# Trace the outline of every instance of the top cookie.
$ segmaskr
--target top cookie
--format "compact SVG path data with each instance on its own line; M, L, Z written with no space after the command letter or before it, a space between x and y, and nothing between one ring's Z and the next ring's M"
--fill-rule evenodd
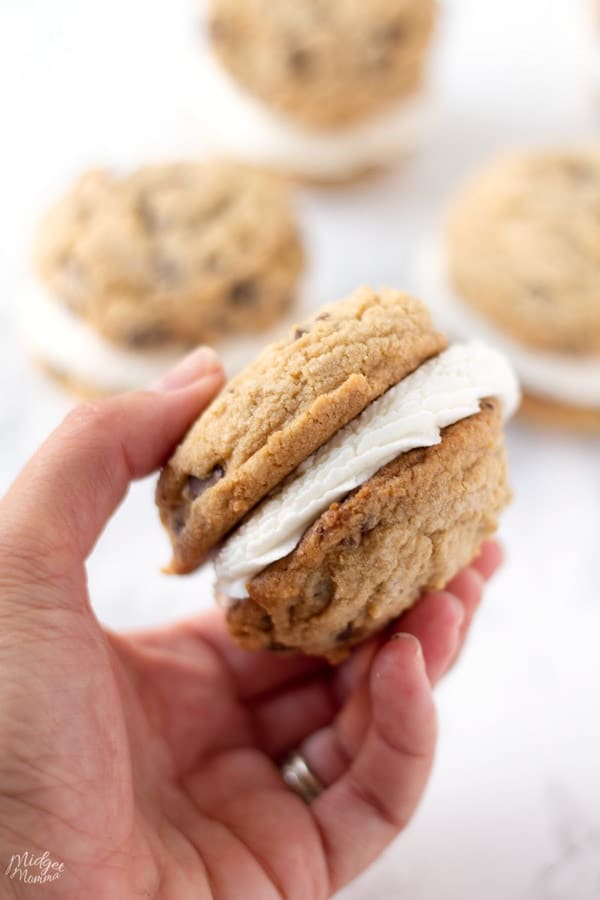
M303 257L287 185L276 177L232 164L179 164L148 166L122 178L105 171L93 171L82 177L69 194L57 203L41 224L36 245L36 262L40 274L55 297L111 341L135 348L157 346L170 341L189 344L209 342L237 332L259 332L268 328L291 304Z
M536 348L567 354L596 354L600 348L600 149L555 153L534 153L503 159L486 168L458 197L449 217L446 231L450 270L453 286L461 298L519 341Z
M194 425L161 474L156 494L162 520L170 534L174 552L171 569L176 572L192 571L214 545L299 464L382 393L446 346L445 338L434 330L428 311L419 301L391 289L373 290L364 287L345 300L326 307L305 324L295 328L287 340L265 348L253 364L235 378Z
M420 87L426 50L432 33L436 9L434 0L267 0L210 0L210 32L214 47L222 63L242 86L265 102L307 126L321 128L341 126L357 121L414 92Z

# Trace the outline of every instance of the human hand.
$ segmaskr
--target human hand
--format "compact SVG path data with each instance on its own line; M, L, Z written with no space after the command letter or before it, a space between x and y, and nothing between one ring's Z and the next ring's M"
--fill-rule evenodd
M101 629L89 605L84 562L111 514L123 499L130 481L154 471L223 382L222 370L210 353L198 350L155 389L77 407L32 459L0 505L0 873L14 854L46 852L64 865L59 878L44 885L44 897L109 900L145 897L164 900L300 898L327 898L364 869L410 820L430 772L436 734L432 687L457 657L485 583L501 560L496 544L485 544L480 557L443 591L426 595L384 635L363 646L335 670L321 660L245 652L230 642L219 610L173 627L121 636ZM298 747L327 789L308 807L283 782L277 765L283 754ZM40 887L0 876L0 897L31 897Z

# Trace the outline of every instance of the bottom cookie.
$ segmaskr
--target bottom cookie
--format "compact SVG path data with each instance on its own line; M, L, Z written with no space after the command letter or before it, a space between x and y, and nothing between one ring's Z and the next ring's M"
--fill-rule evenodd
M34 361L39 368L56 383L70 394L77 400L83 401L90 400L96 400L110 396L110 392L101 390L90 385L79 381L67 373L59 370L40 358L34 357Z
M440 445L408 452L384 467L341 502L332 504L306 532L298 546L285 558L273 563L248 583L249 598L228 609L228 627L238 643L247 648L295 651L324 656L331 662L340 662L352 647L383 628L416 601L423 590L443 588L454 575L475 557L482 542L497 529L497 515L510 499L502 431L502 416L499 402L485 400L479 413L444 430Z
M297 173L290 173L289 178L300 185L310 188L329 190L344 189L360 186L384 177L391 172L402 168L409 163L416 154L416 150L408 150L398 155L396 159L385 164L365 166L340 178L330 178L304 175Z
M585 434L600 433L600 410L581 408L573 406L563 405L558 402L544 399L525 392L520 409L520 415L529 422L550 428L568 430Z
M303 175L298 173L290 173L289 177L293 181L308 188L323 189L334 189L338 188L343 189L367 183L383 175L388 171L390 167L384 166L369 166L352 173L342 178L329 178Z

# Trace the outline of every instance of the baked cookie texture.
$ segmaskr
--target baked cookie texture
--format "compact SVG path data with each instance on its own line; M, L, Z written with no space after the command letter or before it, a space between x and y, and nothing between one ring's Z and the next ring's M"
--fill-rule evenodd
M337 128L355 123L416 92L421 86L426 53L433 31L436 14L436 0L276 0L211 0L209 7L209 27L212 44L221 63L241 86L263 101L304 126L316 129Z
M36 267L53 296L109 340L137 351L172 343L187 344L212 343L233 335L266 331L291 307L303 262L303 251L286 183L274 176L229 163L180 163L145 167L122 177L103 170L88 172L48 214L39 228L35 250Z
M303 461L386 390L446 347L446 339L434 329L429 313L420 302L395 290L362 288L344 300L325 307L309 321L294 328L286 340L267 347L248 368L237 376L197 421L162 472L157 489L157 502L174 549L170 570L179 573L192 571L215 545L248 512Z
M566 152L533 153L501 159L482 171L457 198L448 220L446 233L452 286L462 299L512 337L530 347L569 355L600 354L600 147Z
M520 415L529 422L533 424L554 429L564 429L571 432L578 432L582 434L600 434L600 410L590 408L570 406L551 399L536 396L525 391L523 395L520 410Z
M510 499L502 427L501 404L496 400L483 400L479 413L443 430L441 444L408 452L382 468L341 502L332 504L305 533L297 547L286 557L270 565L248 583L249 599L232 606L227 613L228 626L238 642L248 649L301 650L306 653L326 656L332 663L344 659L351 647L378 631L414 603L422 590L443 588L455 574L475 557L483 540L497 529L497 515Z

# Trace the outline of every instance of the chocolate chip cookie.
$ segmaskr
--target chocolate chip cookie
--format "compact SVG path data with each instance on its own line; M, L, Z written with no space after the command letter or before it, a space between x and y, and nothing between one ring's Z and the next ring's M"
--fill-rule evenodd
M437 446L415 449L398 457L338 503L333 504L310 526L293 552L272 564L248 582L248 599L232 605L228 611L228 626L238 642L247 649L300 649L306 653L326 656L332 663L344 658L350 648L379 630L413 604L423 590L443 588L457 572L475 557L482 542L496 530L498 515L510 498L499 402L487 399L479 413L445 429Z
M270 107L308 128L324 129L348 126L416 93L421 85L426 54L433 30L436 11L434 0L331 0L211 0L209 18L210 39L221 63L242 87Z
M488 165L459 192L449 210L439 245L421 261L420 285L435 299L434 306L440 325L459 337L478 334L512 357L526 391L522 412L533 421L590 432L600 430L600 156L600 149L593 146L555 151L538 151L505 157Z
M485 168L458 197L448 218L447 233L452 283L462 299L517 340L533 348L567 354L600 354L600 148L588 150L526 154L502 159Z
M434 329L426 309L411 297L392 290L374 291L366 287L345 300L325 308L309 321L293 328L287 340L268 346L248 368L238 375L195 424L162 473L156 498L173 546L172 571L190 572L236 523L303 460L383 392L445 346L445 339Z
M87 173L49 213L39 229L35 251L37 269L52 298L110 342L135 351L154 350L173 343L189 346L199 343L217 344L229 336L263 333L291 308L303 262L303 253L287 185L275 177L230 163L182 163L148 166L125 176L102 170Z
M423 304L395 290L363 288L294 329L287 341L267 349L246 371L240 374L198 420L161 474L156 498L173 546L172 572L187 572L199 564L213 548L218 550L215 562L218 595L227 608L232 635L244 646L317 653L335 661L414 602L423 588L443 586L477 551L479 543L495 529L497 515L509 498L501 422L515 411L519 393L513 373L501 354L477 344L447 348Z

